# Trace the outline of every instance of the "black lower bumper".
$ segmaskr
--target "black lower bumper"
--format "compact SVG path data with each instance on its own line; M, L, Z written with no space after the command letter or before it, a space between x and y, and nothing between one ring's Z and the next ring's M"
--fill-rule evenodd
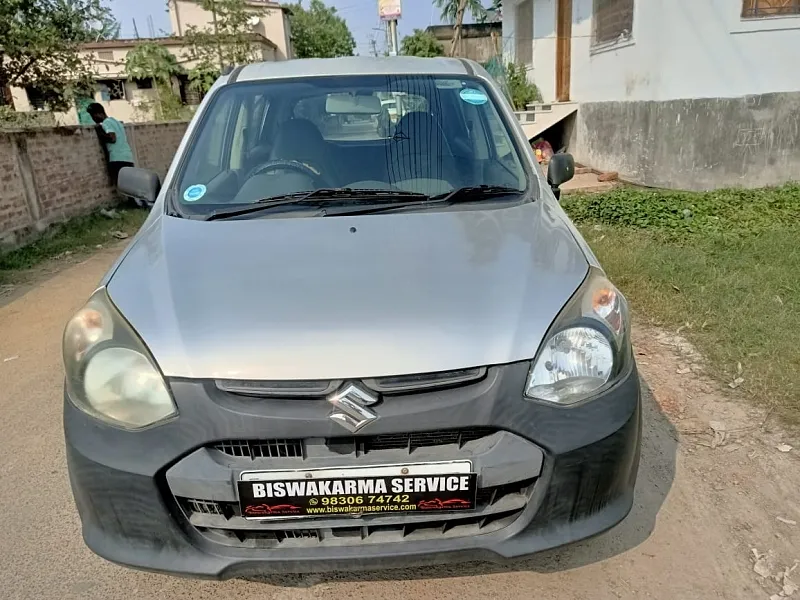
M181 414L177 420L142 432L122 432L83 414L65 398L65 432L70 479L88 547L110 561L141 569L199 577L224 578L270 573L379 569L471 560L495 561L527 555L589 537L615 526L631 509L639 456L641 421L639 382L635 369L600 397L569 409L525 401L520 395L528 365L522 364L490 369L485 381L467 387L386 400L375 409L382 417L374 424L376 433L484 426L511 433L541 450L542 457L526 503L508 524L479 535L445 535L387 543L289 544L273 548L250 548L217 543L190 523L166 474L205 446L223 439L294 438L327 438L342 433L327 417L326 403L305 402L287 407L255 403L226 395L207 384L182 381L170 382ZM207 495L215 500L226 493L216 482ZM180 484L202 486L202 472L195 480ZM227 483L232 486L237 475L234 467Z

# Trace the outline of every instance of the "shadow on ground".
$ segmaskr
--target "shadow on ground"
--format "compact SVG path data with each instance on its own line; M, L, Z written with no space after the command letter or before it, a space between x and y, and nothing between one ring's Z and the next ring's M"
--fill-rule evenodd
M596 537L562 548L541 553L528 558L500 564L481 562L460 563L425 567L366 572L347 572L275 575L247 578L251 581L286 587L309 587L323 583L341 582L395 581L474 576L523 571L529 571L546 573L570 570L614 557L634 548L645 541L654 530L657 516L674 481L677 450L677 431L658 406L648 385L643 380L643 434L641 458L632 511L624 521L609 531Z

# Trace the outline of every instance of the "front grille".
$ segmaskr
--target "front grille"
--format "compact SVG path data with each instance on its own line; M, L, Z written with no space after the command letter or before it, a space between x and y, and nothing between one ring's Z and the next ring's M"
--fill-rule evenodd
M340 454L353 452L357 456L380 450L406 450L409 454L418 448L448 445L457 445L459 449L465 444L491 435L498 430L490 427L473 427L468 428L419 432L399 433L325 439L328 449ZM273 440L226 440L213 444L213 448L230 456L249 458L302 458L306 455L303 440L271 439Z
M233 380L221 379L215 381L216 387L222 391L243 396L310 399L326 397L347 383L343 380ZM488 370L483 367L447 371L361 379L362 384L376 392L387 395L427 391L461 386L477 382L485 377Z
M213 448L230 456L248 458L252 460L256 458L304 458L304 452L303 442L299 440L273 439L260 441L252 440L225 440L214 444Z
M285 546L304 547L324 545L329 546L343 546L373 543L385 543L454 537L465 537L493 532L509 525L518 517L521 510L492 515L488 517L477 516L446 520L434 520L416 524L389 526L366 526L310 529L296 530L257 531L246 529L227 529L196 527L198 532L211 541L229 546L260 549L267 549Z
M211 540L221 544L254 548L268 548L283 545L341 545L423 539L445 536L467 536L491 532L506 526L519 516L530 497L536 478L502 485L478 489L475 510L462 514L418 515L406 512L400 520L394 515L378 515L360 518L356 526L351 518L327 519L323 517L296 519L290 521L249 521L242 519L239 505L235 502L221 502L188 498L177 498L178 502L189 521L199 533ZM309 527L317 522L320 527ZM391 523L383 524L388 519Z

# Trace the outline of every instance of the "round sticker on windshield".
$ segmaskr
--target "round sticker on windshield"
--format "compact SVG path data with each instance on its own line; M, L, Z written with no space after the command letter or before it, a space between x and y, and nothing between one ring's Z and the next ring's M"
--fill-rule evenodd
M473 105L484 105L488 100L487 94L477 89L471 88L465 88L460 91L459 94L462 100Z
M183 197L185 201L190 202L194 202L202 198L205 194L207 189L205 185L201 184L196 184L187 188L184 193Z

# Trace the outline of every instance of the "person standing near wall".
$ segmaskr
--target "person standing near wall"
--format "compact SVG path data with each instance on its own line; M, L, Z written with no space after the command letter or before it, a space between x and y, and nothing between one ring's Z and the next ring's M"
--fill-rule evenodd
M134 167L133 153L128 142L124 126L120 121L106 115L104 107L98 103L91 103L86 110L98 127L98 135L105 146L109 172L113 185L117 185L119 172L123 167Z

